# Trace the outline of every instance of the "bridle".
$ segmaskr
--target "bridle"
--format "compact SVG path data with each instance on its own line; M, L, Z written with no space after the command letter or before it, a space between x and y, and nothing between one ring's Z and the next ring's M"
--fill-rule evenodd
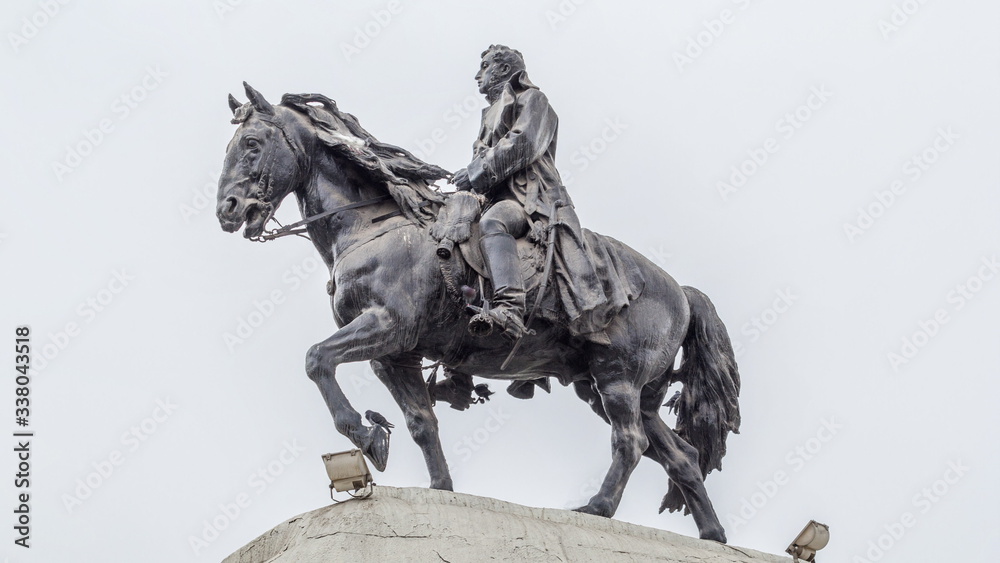
M274 216L276 209L272 201L271 170L273 166L276 151L271 144L261 162L261 172L250 196L262 204L267 215L266 223L273 221L278 225L278 229L266 230L259 235L248 239L257 242L265 242L286 236L298 236L310 240L306 226L314 222L344 211L364 207L393 199L389 194L340 206L309 216L302 220L283 226ZM300 171L309 169L309 158L304 149L298 146L279 121L257 111L260 120L278 129L283 139L295 157ZM400 209L371 219L374 224L394 216L403 214ZM422 206L431 202L421 202Z

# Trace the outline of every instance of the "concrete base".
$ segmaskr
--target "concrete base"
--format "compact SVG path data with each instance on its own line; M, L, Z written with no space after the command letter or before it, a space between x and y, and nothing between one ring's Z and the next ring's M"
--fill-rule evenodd
M598 562L749 563L789 563L792 559L687 537L665 531L565 510L533 508L494 499L437 490L375 486L373 497L331 505L303 514L276 526L225 559L223 563L409 562L445 562L457 563L490 561L543 562Z

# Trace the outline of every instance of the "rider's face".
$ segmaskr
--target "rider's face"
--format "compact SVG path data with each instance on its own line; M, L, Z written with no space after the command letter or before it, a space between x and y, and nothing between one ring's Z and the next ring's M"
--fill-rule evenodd
M511 69L510 65L506 63L494 61L492 57L483 58L480 68L475 77L478 85L480 93L486 94L497 85L508 79Z

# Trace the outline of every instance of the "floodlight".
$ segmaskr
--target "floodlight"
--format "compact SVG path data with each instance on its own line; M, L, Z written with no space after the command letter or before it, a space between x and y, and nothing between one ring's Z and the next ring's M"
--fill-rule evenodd
M373 485L372 476L369 470L363 454L359 448L341 452L323 455L322 458L325 464L326 470L331 481L330 486L331 498L335 489L338 492L348 491L351 496L355 496L350 491L356 492ZM372 491L368 491L365 496L369 496Z
M787 548L786 552L793 556L794 562L803 561L811 563L815 561L816 552L825 547L829 541L829 527L814 520L810 521Z

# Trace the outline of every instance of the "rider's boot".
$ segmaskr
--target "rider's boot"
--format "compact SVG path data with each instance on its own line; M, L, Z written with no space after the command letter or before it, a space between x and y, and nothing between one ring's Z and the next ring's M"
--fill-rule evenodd
M507 393L516 398L523 399L531 399L534 395L535 388L536 386L542 389L547 393L551 393L551 386L547 377L530 380L520 380L512 382L507 388Z
M484 236L479 243L491 277L494 290L493 300L488 311L474 316L469 325L469 331L475 335L485 336L491 333L494 325L499 325L508 335L519 338L528 332L523 320L525 309L525 292L515 238L508 233L497 233Z

